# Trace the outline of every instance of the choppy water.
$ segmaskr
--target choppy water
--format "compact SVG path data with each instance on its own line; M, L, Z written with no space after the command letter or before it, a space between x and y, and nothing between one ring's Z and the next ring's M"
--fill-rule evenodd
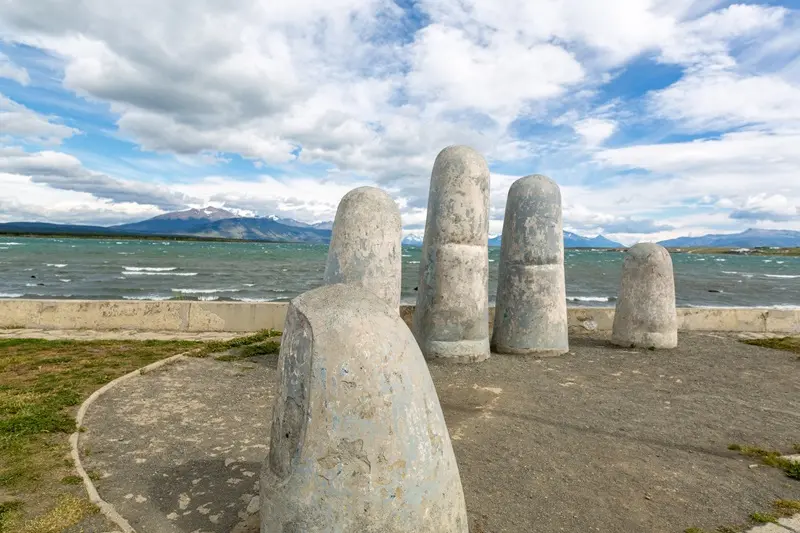
M62 298L156 300L179 299L244 301L274 301L287 300L311 288L321 285L327 251L326 245L217 242L70 239L66 238L0 238L0 298ZM679 306L800 306L800 257L761 257L751 256L674 254L673 259L676 278L677 301ZM617 293L623 254L616 252L567 250L565 257L568 299L571 305L611 306ZM414 303L420 256L420 248L403 248L403 297L405 302ZM490 298L495 294L499 248L490 248Z

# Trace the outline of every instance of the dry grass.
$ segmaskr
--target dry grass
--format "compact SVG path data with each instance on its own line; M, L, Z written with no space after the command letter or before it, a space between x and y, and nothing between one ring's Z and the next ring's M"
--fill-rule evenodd
M762 347L787 351L800 355L800 337L785 337L781 338L774 338L760 339L744 340L743 342L747 344Z
M50 341L35 339L14 339L0 340L0 533L54 533L76 524L97 510L84 496L82 484L74 484L74 470L69 455L68 435L75 431L74 414L79 404L94 391L110 381L143 366L176 354L189 352L196 357L264 341L276 333L271 331L226 342L207 343L183 341Z
M65 529L80 523L87 516L99 512L98 508L90 502L84 497L78 497L68 494L60 496L55 506L44 514L26 522L21 526L20 533L59 533Z

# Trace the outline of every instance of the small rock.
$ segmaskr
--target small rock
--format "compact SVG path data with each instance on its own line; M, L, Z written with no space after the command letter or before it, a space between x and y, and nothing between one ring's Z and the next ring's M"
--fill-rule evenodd
M257 513L260 507L260 496L254 496L250 501L246 509L246 514L251 515Z
M750 464L749 467L751 469L755 469L759 467L759 465L757 464Z

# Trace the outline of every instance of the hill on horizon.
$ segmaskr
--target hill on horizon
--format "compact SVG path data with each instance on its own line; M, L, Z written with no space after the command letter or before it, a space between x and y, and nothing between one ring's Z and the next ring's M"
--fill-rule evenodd
M708 247L731 248L784 247L800 247L800 231L757 229L751 228L742 232L733 234L712 234L696 237L681 237L662 241L657 244L667 247Z
M167 213L138 222L109 226L31 222L0 223L0 232L42 234L73 235L170 236L242 240L259 240L284 242L329 243L333 221L307 223L274 215L263 217L244 217L227 210L211 207ZM741 233L729 234L712 234L695 237L681 237L658 242L664 246L673 248L682 247L755 248L760 247L800 247L800 231L755 229L751 228ZM564 230L564 244L566 248L626 248L626 246L601 235L586 237ZM422 246L423 236L411 233L401 241L408 246ZM490 236L489 247L501 246L502 235Z

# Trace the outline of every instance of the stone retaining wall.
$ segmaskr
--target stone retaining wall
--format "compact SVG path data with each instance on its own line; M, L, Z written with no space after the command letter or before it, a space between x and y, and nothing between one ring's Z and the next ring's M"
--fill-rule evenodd
M67 329L169 331L190 331L203 332L212 331L251 332L269 328L282 330L287 304L270 302L246 303L240 302L156 301L94 300L32 300L8 299L0 301L0 328ZM800 334L800 309L730 308L678 308L679 329L687 331L729 331L786 334ZM611 330L614 308L592 308L570 307L568 311L570 328ZM403 306L400 312L408 323L413 312L413 306ZM490 323L493 318L494 309L490 307Z

